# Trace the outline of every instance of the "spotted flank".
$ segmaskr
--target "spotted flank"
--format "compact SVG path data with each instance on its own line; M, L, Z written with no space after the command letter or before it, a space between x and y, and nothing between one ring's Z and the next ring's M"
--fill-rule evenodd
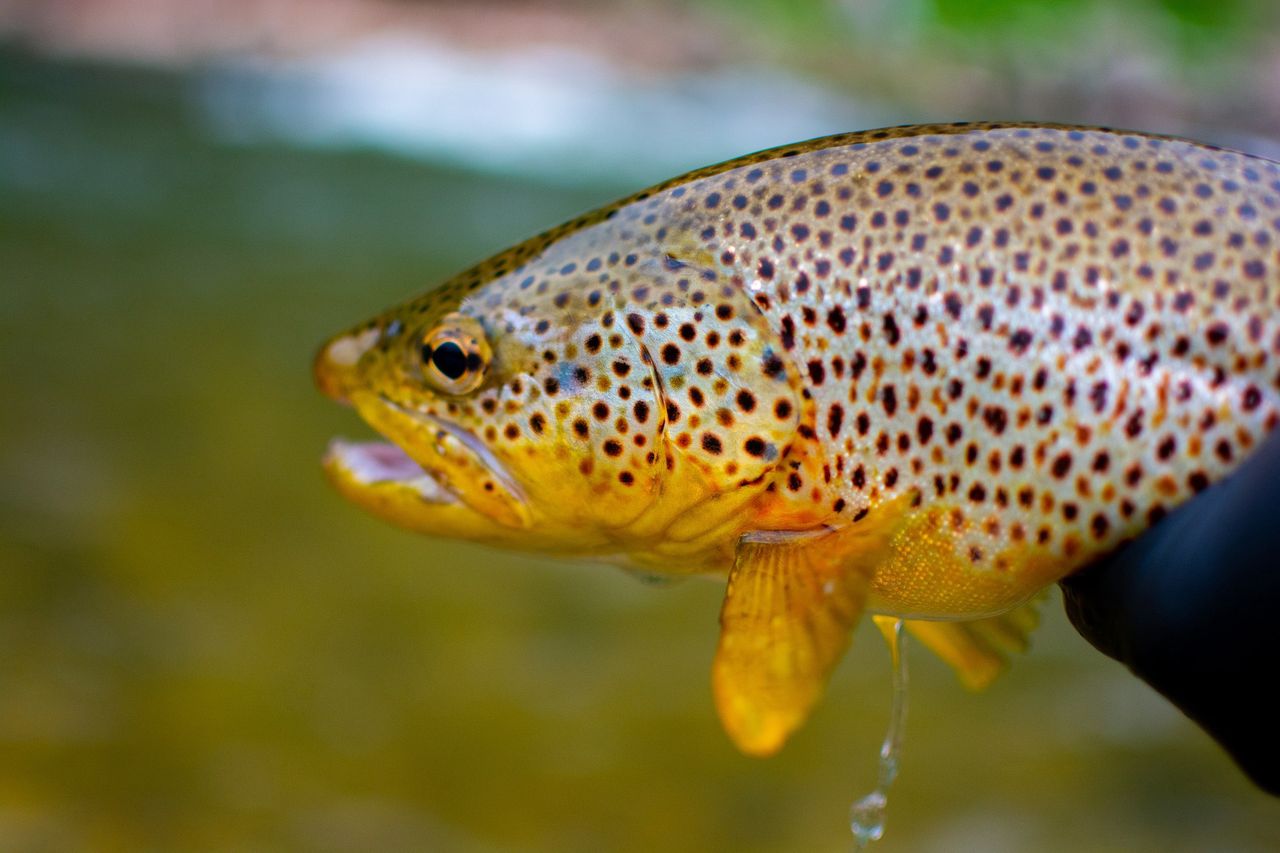
M1159 521L1168 511L1231 472L1276 424L1280 406L1280 167L1269 161L1176 139L1074 127L964 124L897 128L836 136L763 152L676 178L532 238L326 343L314 364L319 387L356 411L391 443L333 443L324 465L339 491L375 514L420 532L620 564L650 575L707 574L729 578L712 684L729 736L747 753L770 754L807 718L863 612L899 617L975 688L990 681L1035 625L1033 600L1045 587Z

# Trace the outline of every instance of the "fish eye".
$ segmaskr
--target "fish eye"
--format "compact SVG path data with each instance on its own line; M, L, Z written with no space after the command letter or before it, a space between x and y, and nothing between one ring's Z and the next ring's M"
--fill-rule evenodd
M454 341L445 341L437 346L430 354L430 359L432 366L450 380L455 381L460 380L467 370L467 358L460 345Z
M424 379L436 390L449 395L462 395L470 392L482 383L491 359L491 352L482 328L474 319L461 314L451 314L443 319L442 323L423 336L419 351Z

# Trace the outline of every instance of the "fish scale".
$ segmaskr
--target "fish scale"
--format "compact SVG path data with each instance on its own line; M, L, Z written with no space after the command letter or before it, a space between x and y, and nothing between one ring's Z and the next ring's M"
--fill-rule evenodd
M729 575L713 681L722 721L744 751L768 755L804 720L863 611L899 617L972 686L984 685L1035 625L1024 607L1040 590L1152 525L1172 508L1231 472L1276 424L1280 405L1275 282L1280 265L1280 167L1270 161L1171 138L1066 126L967 124L896 128L837 136L756 154L677 178L550 230L331 340L316 359L316 378L397 446L334 445L325 468L342 493L375 513L419 531L623 564L648 573Z

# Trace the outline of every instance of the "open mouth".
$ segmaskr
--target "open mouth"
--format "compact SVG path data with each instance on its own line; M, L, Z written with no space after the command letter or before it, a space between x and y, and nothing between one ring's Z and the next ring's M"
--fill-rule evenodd
M464 509L504 526L519 529L527 527L531 519L527 495L500 459L475 435L457 423L405 406L380 393L356 397L355 406L365 421L388 440L368 442L333 440L326 456L325 467L345 485L345 492L359 500L377 503L394 499L404 512L442 511L448 506L452 517Z
M355 442L337 438L331 441L325 456L325 466L334 465L342 468L358 483L365 486L387 483L393 483L417 492L426 502L442 504L459 502L459 498L447 489L397 446L388 442Z

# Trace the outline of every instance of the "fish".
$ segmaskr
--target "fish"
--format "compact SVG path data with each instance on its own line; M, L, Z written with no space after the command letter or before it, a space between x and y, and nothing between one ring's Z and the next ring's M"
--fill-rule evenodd
M773 755L811 714L861 617L899 621L975 690L987 685L1026 644L1046 588L1135 537L1243 463L1280 418L1280 165L1257 157L1171 137L1066 125L962 123L853 132L771 149L681 175L540 234L325 342L313 363L319 389L355 410L386 441L333 441L322 464L337 492L377 516L418 533L622 566L645 577L709 576L727 580L711 677L715 706L730 740L747 755Z

